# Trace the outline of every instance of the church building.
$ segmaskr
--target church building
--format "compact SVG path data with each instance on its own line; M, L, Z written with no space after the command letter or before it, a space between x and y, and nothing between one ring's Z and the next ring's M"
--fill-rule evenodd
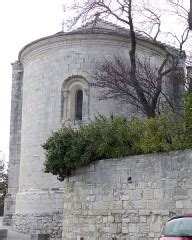
M12 93L11 108L10 141L9 182L9 186L5 204L4 224L11 225L15 231L26 233L47 233L51 235L53 239L61 239L63 214L65 214L63 196L64 190L63 183L58 181L56 177L50 174L44 172L45 153L42 146L53 131L55 131L64 126L69 126L76 127L80 123L89 123L92 119L99 114L107 116L111 114L119 115L123 115L130 118L139 114L129 105L113 100L100 101L98 98L100 89L96 88L91 85L92 81L92 71L95 62L118 55L127 58L129 57L130 43L129 32L125 29L114 24L99 19L95 25L94 21L88 23L82 27L70 32L59 32L53 35L36 40L26 45L19 53L18 60L12 63ZM165 50L166 46L161 43L154 43L149 39L138 35L137 44L137 54L140 59L147 59L154 64L160 64L163 60L166 54ZM183 89L183 83L174 82L174 89ZM170 47L170 51L177 52L177 50ZM184 67L183 62L180 67Z

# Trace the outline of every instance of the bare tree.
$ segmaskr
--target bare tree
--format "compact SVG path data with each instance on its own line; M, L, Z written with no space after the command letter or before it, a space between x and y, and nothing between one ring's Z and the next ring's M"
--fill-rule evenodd
M175 110L173 103L162 89L163 76L165 76L169 70L162 72L162 70L155 66L151 66L151 63L146 59L143 61L139 60L139 58L136 58L136 78L140 88L146 100L146 107L143 103L138 96L134 82L130 74L130 65L128 64L129 60L121 57L122 56L116 56L112 59L106 59L101 62L97 62L94 69L93 76L93 86L103 89L103 91L101 91L99 99L102 100L113 99L118 100L125 103L129 103L134 106L141 111L145 113L146 116L151 117L155 116L155 112L160 106L160 93L162 98L167 102L173 111Z
M192 0L190 0L190 10L188 16L189 29L192 30Z
M172 7L172 11L175 15L179 17L179 18L183 24L183 29L180 40L177 36L176 33L172 34L179 44L180 49L181 49L184 43L190 38L191 38L190 34L190 30L192 30L192 0L189 0L188 3L190 5L190 9L188 11L183 5L183 1L179 0L168 0L169 3ZM186 88L188 93L192 93L192 82L191 78L192 68L192 57L191 46L190 44L189 48L186 61L187 68L186 83Z
M180 18L182 18L186 26L187 24L190 31L191 29L192 31L192 0L188 0L189 5L190 3L190 8L188 11L183 5L183 1L179 0L167 0L169 4L171 4L173 8L173 12L177 14Z
M188 93L191 94L192 94L192 56L190 56L188 60L190 64L188 64L187 69L187 75L186 88Z
M148 117L154 117L158 106L160 95L163 94L162 89L163 81L165 77L176 69L179 63L181 57L183 57L183 45L187 40L189 32L187 27L184 31L181 39L177 38L179 45L179 50L176 55L172 54L165 45L163 46L165 53L166 51L165 57L161 64L153 69L152 68L147 61L142 62L137 59L137 41L141 32L149 37L155 44L161 32L161 23L160 14L156 11L152 10L144 4L139 6L135 4L140 1L130 0L85 0L79 5L77 4L72 7L78 11L78 13L73 20L74 25L80 20L85 21L95 18L97 20L98 16L105 18L110 18L114 19L125 26L129 31L129 35L131 42L131 46L129 52L129 60L122 59L118 56L114 56L114 60L106 59L102 62L96 64L96 70L93 75L94 81L93 85L97 87L105 88L107 95L100 97L104 99L113 98L126 101L137 107ZM144 30L139 32L135 26L134 18L137 11L142 12L148 26L148 32ZM176 37L173 33L171 37ZM178 7L178 4L173 7ZM165 94L165 98L168 99Z

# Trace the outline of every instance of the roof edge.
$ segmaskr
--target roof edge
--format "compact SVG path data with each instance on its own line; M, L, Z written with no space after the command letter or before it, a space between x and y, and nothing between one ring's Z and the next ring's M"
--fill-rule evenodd
M69 32L65 32L61 31L51 35L37 39L31 42L26 45L19 51L18 58L20 60L23 51L32 45L45 40L54 38L58 36L64 36L62 37L76 35L81 34L79 35L86 34L104 34L121 36L126 37L130 37L130 33L129 30L123 27L116 25L116 24L99 19L95 26L95 21L93 20L80 27L75 30ZM148 37L145 36L137 33L136 37L137 37L138 40L146 42L150 44L155 45L161 49L166 52L168 52L173 55L177 55L181 51L177 48L162 42L158 41L154 41ZM186 58L186 54L184 50L182 50L182 58ZM104 28L106 27L97 26L97 23L106 25L108 27Z

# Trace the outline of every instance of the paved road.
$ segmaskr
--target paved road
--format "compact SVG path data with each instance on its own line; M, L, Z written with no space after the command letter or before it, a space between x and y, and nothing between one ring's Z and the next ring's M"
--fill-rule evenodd
M9 230L8 231L7 239L5 239L3 238L2 240L31 240L30 235L23 234L15 232L10 229L10 227L4 226L2 226L2 217L0 217L0 230L5 229ZM1 238L0 239L1 240Z

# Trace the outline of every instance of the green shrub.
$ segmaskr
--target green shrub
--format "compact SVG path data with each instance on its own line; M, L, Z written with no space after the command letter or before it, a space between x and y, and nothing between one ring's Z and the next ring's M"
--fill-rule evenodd
M185 129L186 133L185 135L186 147L188 148L192 148L192 93L189 93L185 95L185 114L184 118L185 122Z
M154 118L152 118L148 119L142 123L141 124L142 128L141 131L141 135L137 142L135 144L135 149L140 153L146 153L165 152L174 150L185 149L184 128L183 120L171 113L168 113L168 112Z
M165 113L160 116L142 121L134 118L130 121L123 117L116 117L112 116L108 119L101 116L97 117L93 122L88 125L81 126L78 130L74 130L71 128L64 128L59 130L51 135L43 146L46 152L45 172L50 172L55 175L58 175L59 180L63 180L72 174L76 169L84 167L88 165L92 162L101 159L116 158L138 154L159 152L182 149L185 147L184 125L182 119L172 114Z
M131 151L130 145L129 147L130 143L128 136L128 123L126 119L122 117L114 117L112 116L108 119L104 117L100 116L96 118L94 122L87 126L82 126L79 131L79 133L82 137L82 140L86 139L87 141L87 147L86 152L91 152L92 159L95 160L106 158L117 157L121 157L127 155L129 155L130 149Z
M53 134L52 136L48 138L47 142L43 145L43 147L46 151L46 158L47 160L45 164L45 172L52 172L52 174L61 176L61 180L62 180L62 176L66 177L71 175L73 168L75 171L77 163L77 159L75 159L79 156L75 156L76 151L72 150L78 145L77 143L78 132L75 132L73 129L69 128L63 128L54 133Z

